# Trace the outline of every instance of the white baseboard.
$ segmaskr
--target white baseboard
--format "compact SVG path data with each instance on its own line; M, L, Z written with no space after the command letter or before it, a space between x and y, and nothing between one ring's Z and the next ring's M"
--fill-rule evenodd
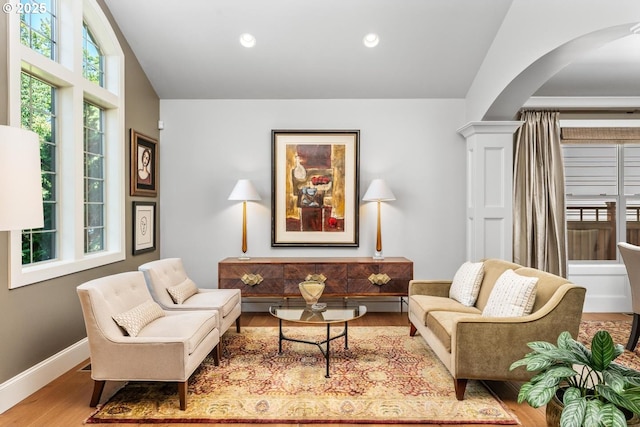
M86 338L67 348L3 383L0 386L0 415L41 388L89 358L90 355L88 342Z

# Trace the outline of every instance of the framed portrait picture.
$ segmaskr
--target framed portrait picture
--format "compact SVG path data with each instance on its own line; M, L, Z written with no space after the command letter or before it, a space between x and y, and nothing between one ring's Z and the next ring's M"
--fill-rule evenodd
M156 247L156 235L155 231L156 225L156 202L143 202L133 201L133 228L132 232L133 238L133 255L136 255L147 252L154 251Z
M272 130L272 246L338 246L357 247L359 243L359 130Z
M131 128L130 134L131 144L131 189L130 194L133 196L141 196L156 197L158 189L158 157L157 140L137 132Z

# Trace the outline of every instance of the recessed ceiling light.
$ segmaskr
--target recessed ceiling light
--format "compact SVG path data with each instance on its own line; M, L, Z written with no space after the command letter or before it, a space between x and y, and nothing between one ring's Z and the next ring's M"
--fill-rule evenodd
M369 33L364 37L363 42L365 46L371 48L377 46L379 42L379 38L377 34L373 33Z
M256 45L256 40L254 36L248 33L243 33L240 37L240 41L241 45L247 48L250 48Z

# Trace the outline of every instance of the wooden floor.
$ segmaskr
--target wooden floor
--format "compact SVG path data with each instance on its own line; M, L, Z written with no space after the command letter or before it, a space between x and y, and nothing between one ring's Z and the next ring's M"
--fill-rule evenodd
M33 427L72 427L81 426L94 410L88 406L93 387L89 371L80 370L89 362L87 361L68 372L24 400L0 416L0 426ZM544 408L534 409L525 404L519 405L516 401L519 385L515 383L494 381L485 383L516 415L524 427L546 427ZM367 315L349 324L355 326L408 326L407 313L368 313ZM246 326L277 326L277 320L271 316L257 313L243 313L241 325ZM631 316L624 314L585 314L583 318L591 320L630 320ZM119 384L108 383L103 394L103 401L118 389ZM142 424L140 425L157 427L168 426L193 426L193 424L156 424ZM293 426L289 424L269 424L270 427ZM226 427L241 427L245 424L227 424ZM108 424L112 426L129 426L132 424ZM219 426L223 424L208 424Z

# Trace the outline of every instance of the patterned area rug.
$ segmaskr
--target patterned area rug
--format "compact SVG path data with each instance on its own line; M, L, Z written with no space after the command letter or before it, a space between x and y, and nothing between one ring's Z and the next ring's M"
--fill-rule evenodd
M478 381L469 381L464 401L456 400L451 376L420 336L409 337L408 327L349 327L349 349L345 351L343 337L331 342L331 378L325 378L324 358L316 346L291 342L283 342L283 354L278 355L278 330L270 327L245 327L239 335L229 330L223 337L223 359L217 368L208 357L188 382L187 411L180 411L176 384L130 382L88 419L86 423L139 423L143 422L220 423L409 423L434 424L518 424L517 418ZM285 327L285 335L299 339L322 340L327 331L323 328ZM338 333L343 329L336 326L334 333Z

